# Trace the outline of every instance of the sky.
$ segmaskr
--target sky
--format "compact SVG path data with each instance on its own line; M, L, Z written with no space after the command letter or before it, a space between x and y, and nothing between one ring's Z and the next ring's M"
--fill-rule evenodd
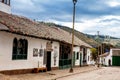
M75 25L75 29L81 32L89 34L96 35L98 30L100 33L100 35L107 35L116 37L120 38L120 0L77 0L76 7ZM24 16L31 19L39 21L50 22L58 24L72 28L72 24L73 8L73 4L72 0L11 0L11 3L12 13L18 15Z

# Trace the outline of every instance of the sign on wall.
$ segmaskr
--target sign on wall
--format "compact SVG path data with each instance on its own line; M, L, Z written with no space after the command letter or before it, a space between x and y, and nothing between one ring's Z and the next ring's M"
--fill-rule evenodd
M48 41L46 45L46 50L48 51L52 51L53 50L52 47L52 42L50 41Z
M44 49L40 49L34 48L33 51L33 57L39 57L37 56L42 57L44 53Z
M37 57L38 55L38 50L39 49L35 48L33 50L33 57Z
M44 53L44 49L39 49L39 57L42 57Z
M56 64L58 54L57 50L54 50L53 58L54 60L54 67Z

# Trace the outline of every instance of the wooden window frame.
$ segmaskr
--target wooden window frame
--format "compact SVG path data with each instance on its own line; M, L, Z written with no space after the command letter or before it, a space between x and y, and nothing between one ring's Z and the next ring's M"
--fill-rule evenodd
M12 60L26 60L27 59L27 55L28 45L28 41L25 39L21 39L17 40L17 38L14 38L13 43L13 47Z

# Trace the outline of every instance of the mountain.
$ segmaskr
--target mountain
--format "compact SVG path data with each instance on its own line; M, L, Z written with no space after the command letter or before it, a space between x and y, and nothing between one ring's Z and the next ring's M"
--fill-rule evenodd
M87 38L91 38L98 42L103 43L108 43L114 46L116 46L117 44L117 47L119 43L120 45L120 38L109 36L99 35L99 38L98 35L92 35L86 34L85 35L89 37Z
M102 40L110 38L111 39L119 39L119 38L106 35L99 35L99 38L100 39ZM98 36L98 35L96 35L84 34L90 38L94 39L95 40Z
M99 43L102 43L107 41L107 42L109 41L109 43L111 43L113 45L114 44L114 47L117 44L118 47L118 44L120 44L120 38L112 37L112 36L99 35L99 38L98 35L90 35L90 34L85 34L76 30L75 31L74 33L75 33L75 36L76 36L83 41L91 45L92 46L95 47L98 46L98 41ZM53 23L45 23L45 22L39 22L49 26L54 26L62 29L70 33L72 33L72 28L71 28ZM118 42L119 42L119 43ZM120 46L120 45L119 46Z
M89 44L94 47L97 46L97 42L93 39L85 34L76 30L75 31L74 33L75 35L76 36L83 41ZM55 26L64 30L70 33L72 33L72 28L71 28L64 26L52 23L47 23L41 22L48 25L49 26Z

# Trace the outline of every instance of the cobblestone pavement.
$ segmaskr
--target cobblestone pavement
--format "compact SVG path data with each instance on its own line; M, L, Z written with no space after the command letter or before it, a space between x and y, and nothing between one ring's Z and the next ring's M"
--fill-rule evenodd
M120 67L102 67L102 69L92 71L80 74L73 75L69 76L56 79L57 80L120 80Z
M74 72L73 73L69 73L69 69L59 70L54 70L46 72L40 73L31 73L27 74L15 75L9 75L5 76L7 77L6 79L4 75L4 78L1 78L0 76L0 80L52 80L59 79L63 80L62 77L68 77L66 76L76 75L81 73L90 72L91 71L101 69L94 66L87 66L85 67L81 67L73 68Z

